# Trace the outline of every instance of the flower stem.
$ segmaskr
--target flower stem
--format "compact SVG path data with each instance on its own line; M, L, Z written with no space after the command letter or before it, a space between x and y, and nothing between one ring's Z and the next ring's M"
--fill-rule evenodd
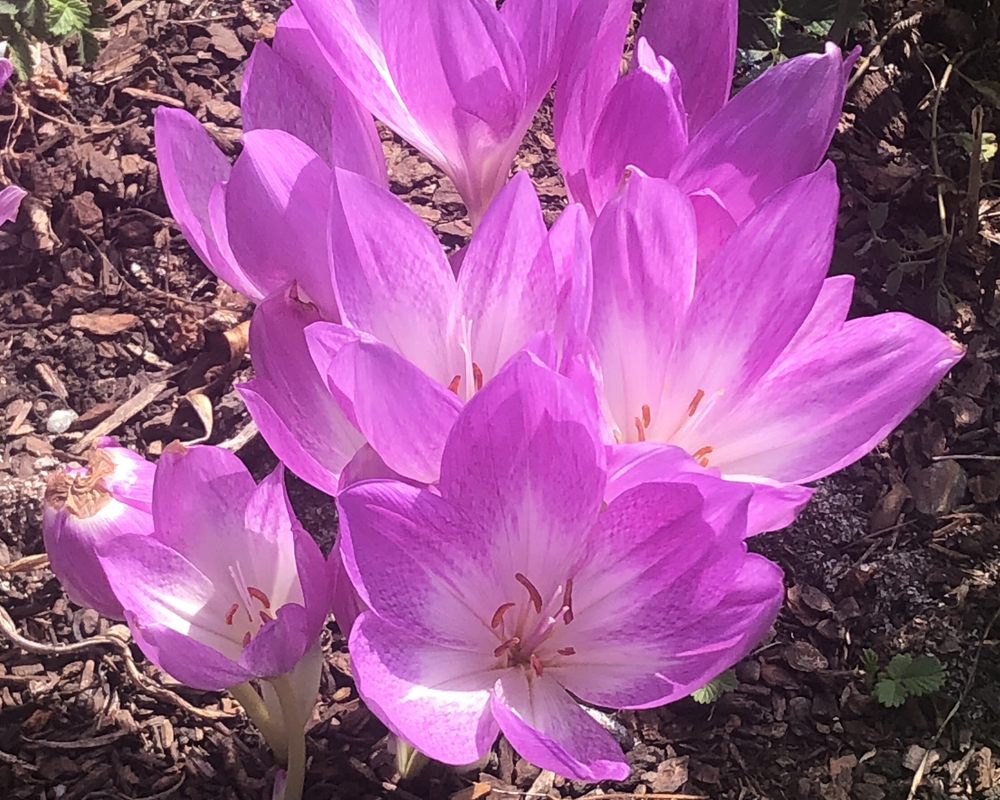
M284 800L302 800L305 776L306 758L305 723L299 712L299 703L289 675L286 673L270 679L277 695L284 721L288 753L287 772Z
M283 727L268 711L260 695L247 681L229 688L229 692L243 708L262 734L278 760L283 763L287 763L289 746L287 733Z

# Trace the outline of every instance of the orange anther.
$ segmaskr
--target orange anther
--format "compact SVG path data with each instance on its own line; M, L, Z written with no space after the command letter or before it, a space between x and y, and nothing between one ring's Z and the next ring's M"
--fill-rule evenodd
M642 404L642 418L643 426L647 428L651 425L651 412L649 404Z
M234 603L227 612L225 616L225 622L228 626L233 624L234 617L239 608L239 605Z
M499 606L495 612L491 620L491 628L494 629L498 628L502 622L504 614L509 608L515 606L515 602L508 602Z
M701 401L705 395L705 391L702 389L698 389L694 397L691 401L688 408L688 417L693 416L696 412Z
M637 432L638 441L642 442L646 440L645 432L645 428L642 421L639 417L635 417L634 421Z
M477 391L481 390L484 384L484 375L479 365L473 362L472 367L475 389Z
M531 601L535 609L536 613L541 613L542 607L542 599L540 594L537 589L526 576L519 572L515 574L515 578L528 592Z
M263 591L251 586L252 587L247 587L247 591L250 597L258 600L266 608L270 608L271 604L269 599Z
M457 395L461 380L461 375L455 375L449 384L448 389Z

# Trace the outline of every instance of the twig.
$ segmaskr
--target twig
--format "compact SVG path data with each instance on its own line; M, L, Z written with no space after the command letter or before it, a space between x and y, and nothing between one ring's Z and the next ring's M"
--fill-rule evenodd
M957 712L971 689L976 675L983 647L993 627L1000 615L1000 608L994 614L987 626L981 638L975 654L969 674L960 696L938 729L929 747L925 749L924 755L913 777L908 795L906 800L914 800L915 794L922 780L930 754L936 746L945 729Z
M113 413L90 431L78 442L68 450L72 455L81 455L100 437L111 433L145 408L167 389L168 385L166 381L157 381L150 384L124 403Z
M949 227L944 196L943 180L945 177L941 169L938 146L938 115L941 98L945 92L956 62L950 60L939 83L929 67L925 66L931 78L934 94L931 116L931 150L932 166L936 183L937 205L943 240L938 255L938 265L934 281L935 290L939 291L943 283L948 257L953 236L954 224Z
M952 455L944 455L932 457L931 461L958 460L991 461L1000 461L1000 456L994 455L964 454L956 454Z
M964 228L963 234L966 241L971 242L979 232L980 222L979 208L982 179L982 151L984 112L982 105L978 105L971 111L971 118L973 141L966 197L966 212L969 222Z
M873 62L879 56L883 48L893 36L915 27L922 20L923 12L918 12L913 15L894 24L876 44L868 55L860 59L846 87L848 92L857 83Z
M141 8L151 1L149 0L131 0L123 6L120 11L115 14L107 20L108 24L113 24L137 10Z

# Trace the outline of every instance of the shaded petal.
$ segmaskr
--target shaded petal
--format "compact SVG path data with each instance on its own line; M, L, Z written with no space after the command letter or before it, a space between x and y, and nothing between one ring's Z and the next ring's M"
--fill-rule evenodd
M389 468L402 475L423 483L436 483L445 440L462 404L456 396L389 347L370 339L361 339L346 345L340 344L338 326L317 322L305 333L314 361L332 391L346 398L352 409L354 423Z
M809 54L791 59L768 70L729 101L693 138L683 158L672 171L671 178L689 193L710 187L721 198L727 209L739 223L760 203L777 189L792 180L815 170L823 159L839 120L845 92L846 80L841 50L829 43L825 55Z
M162 107L156 109L154 129L159 173L171 213L188 242L204 263L221 279L252 300L262 299L266 292L256 281L259 276L249 277L232 256L226 244L220 246L217 237L227 238L224 230L214 229L210 213L210 199L217 185L229 179L231 168L229 161L215 144L200 122L187 111Z
M670 356L694 293L697 239L694 211L687 197L669 182L648 177L635 170L620 194L607 206L598 221L592 237L594 265L594 302L589 334L601 361L607 407L618 429L626 436L635 434L635 419L641 415L643 405L649 405L654 419L659 418L659 404L666 378Z
M708 189L689 194L689 199L693 205L697 222L698 236L698 265L703 268L708 264L728 238L738 227L736 222L726 209L715 193Z
M0 190L0 224L16 219L22 199L26 196L27 192L19 186L11 185Z
M812 497L816 490L810 488L788 484L784 485L769 485L754 481L753 485L754 491L748 511L747 528L747 537L765 532L779 530L790 525Z
M376 715L396 734L433 759L451 764L468 764L476 761L488 752L499 731L489 709L491 689L495 680L492 657L444 648L385 622L370 611L359 617L351 633L350 650L359 693Z
M579 0L507 0L500 9L500 17L506 23L517 43L525 62L527 89L527 108L532 114L536 110L556 78L568 29Z
M578 204L571 204L560 215L549 231L547 243L551 253L559 299L559 316L555 330L555 339L560 342L584 336L589 325L593 302L593 270L590 237L590 226L584 208Z
M339 319L327 247L328 201L331 178L330 169L321 158L304 143L283 130L256 130L244 134L244 149L233 167L226 194L226 215L230 246L241 264L251 266L257 284L266 287L268 295L294 279L329 319Z
M621 780L628 778L630 768L620 748L612 737L572 699L555 680L547 676L537 677L520 670L505 670L497 681L491 702L491 709L503 733L521 756L535 765L571 779L584 781Z
M687 124L682 101L680 79L670 62L658 58L643 38L637 44L635 68L617 82L610 92L594 133L588 153L586 172L589 183L589 194L597 215L619 188L628 166L637 166L647 174L656 177L666 177L687 146Z
M360 614L368 609L355 588L344 568L339 539L331 551L328 559L329 579L331 594L331 606L333 617L345 639L349 639L354 623Z
M14 69L12 62L7 59L0 59L0 86L3 86L10 78L13 75Z
M298 302L282 292L261 303L255 311L250 332L250 351L256 375L254 379L237 387L262 435L276 455L297 475L328 494L336 495L340 472L366 440L345 410L343 399L332 395L324 378L314 364L307 344L305 327L322 318L314 307Z
M964 356L964 350L935 328L906 314L891 313L848 321L841 330L781 359L770 374L710 434L720 446L712 458L727 473L749 476L759 475L780 483L803 483L823 477L857 460L877 444L928 395L945 373Z
M848 274L826 278L811 311L787 347L785 353L802 349L819 341L824 337L835 333L841 329L845 322L853 299L854 277Z
M553 113L553 125L558 157L570 199L583 204L590 215L595 215L596 209L588 193L588 187L584 171L591 138L610 92L618 78L625 38L630 21L632 4L627 0L580 0L568 32L558 74Z
M649 42L656 54L669 60L676 68L684 87L684 105L687 112L689 131L696 134L726 103L729 98L735 59L737 39L738 0L652 0L646 5L638 34Z
M289 603L276 609L276 618L264 624L242 652L238 662L256 677L272 677L291 672L309 649L317 640L319 632L310 622L306 609L297 604Z

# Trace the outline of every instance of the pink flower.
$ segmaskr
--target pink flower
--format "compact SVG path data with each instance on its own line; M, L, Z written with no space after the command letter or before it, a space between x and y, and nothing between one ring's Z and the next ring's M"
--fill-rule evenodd
M19 186L11 185L0 190L0 224L14 220L17 216L22 199L26 196L27 192ZM0 59L0 87L7 83L14 71L12 62L6 59Z
M51 568L72 601L80 605L93 608L105 617L124 619L122 605L110 586L98 556L98 550L122 535L147 536L154 530L151 503L154 465L133 452L118 446L112 439L102 438L90 452L87 466L71 465L54 472L49 479L45 495L43 513L43 537Z
M581 780L625 779L630 770L614 740L573 698L605 707L652 707L686 696L747 653L774 620L783 595L780 569L762 557L747 553L743 541L750 488L704 476L701 486L673 482L668 473L623 490L605 506L606 464L595 407L566 379L545 368L529 354L521 354L463 408L446 442L438 493L385 479L350 486L339 496L344 567L368 608L356 619L349 641L359 692L393 732L430 757L452 764L472 763L485 754L501 731L521 755L539 766Z
M499 11L493 0L299 0L296 4L324 49L336 74L367 109L419 149L453 180L476 224L506 180L513 157L541 102L554 79L566 31L578 0L507 0Z

